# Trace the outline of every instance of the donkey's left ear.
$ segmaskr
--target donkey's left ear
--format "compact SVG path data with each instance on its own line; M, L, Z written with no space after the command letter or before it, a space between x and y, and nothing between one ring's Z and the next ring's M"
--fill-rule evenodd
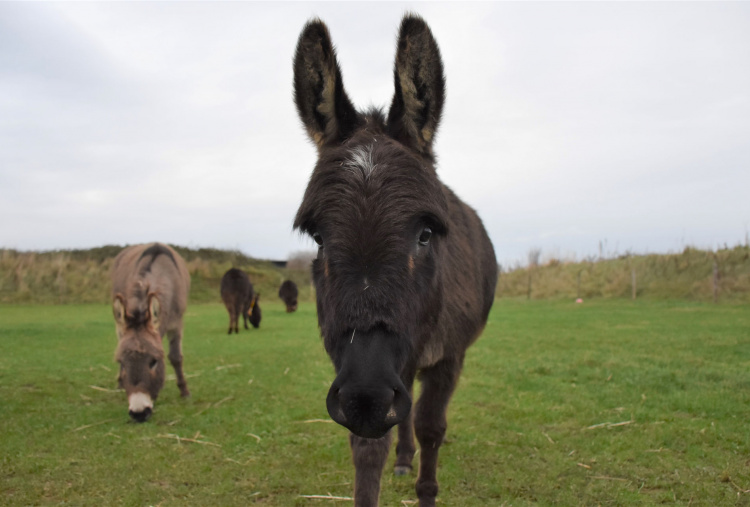
M299 37L294 60L294 98L300 118L307 130L310 137L319 149L327 145L343 142L358 126L360 119L353 105L344 90L341 73L327 26L318 18L307 23Z
M445 81L442 62L437 44L427 24L420 17L413 15L406 15L402 21L400 28L394 70L395 92L388 115L388 128L391 136L433 161L432 145L442 112L445 95Z
M155 293L151 293L149 296L149 321L155 330L159 330L160 318L160 305L159 300Z

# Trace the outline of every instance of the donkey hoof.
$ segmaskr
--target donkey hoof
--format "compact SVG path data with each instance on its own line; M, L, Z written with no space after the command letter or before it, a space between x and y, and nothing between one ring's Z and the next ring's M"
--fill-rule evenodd
M405 476L410 474L412 470L412 467L407 465L408 466L395 466L394 469L394 475L399 476Z

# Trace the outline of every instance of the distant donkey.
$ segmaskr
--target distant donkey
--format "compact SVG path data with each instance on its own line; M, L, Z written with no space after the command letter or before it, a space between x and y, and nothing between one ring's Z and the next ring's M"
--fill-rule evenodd
M327 410L334 421L348 428L355 469L354 502L359 507L377 505L381 475L391 443L390 427L399 424L395 473L409 473L415 452L414 431L421 448L416 491L421 507L434 506L438 488L436 473L438 451L447 429L446 410L460 374L466 350L482 332L492 305L497 278L497 267L493 247L478 215L437 178L432 144L443 108L445 83L440 52L427 24L420 18L409 14L401 22L395 62L395 92L387 117L378 109L358 113L346 93L328 29L321 20L310 20L300 35L294 61L294 94L298 113L318 151L318 158L293 226L310 235L320 248L311 270L317 291L318 320L325 348L338 373L327 395ZM412 411L412 385L418 372L423 392Z
M298 304L298 287L292 280L286 280L281 285L278 293L279 297L285 303L287 314L296 311Z
M241 314L243 318L244 329L249 329L247 324L249 319L254 328L258 328L261 320L261 312L258 302L259 295L255 293L253 286L247 274L243 271L236 268L231 268L222 277L220 288L221 297L226 307L229 314L229 326L228 335L233 332L238 333L238 319Z
M190 395L183 372L183 357L181 347L183 328L182 318L185 311L190 287L190 277L184 261L171 247L158 243L129 246L115 258L112 271L113 291L113 311L118 339L115 358L120 364L118 383L127 393L129 405L129 414L136 421L143 422L151 415L154 403L165 381L165 369L162 339L166 334L169 339L169 358L177 376L177 384L183 397Z

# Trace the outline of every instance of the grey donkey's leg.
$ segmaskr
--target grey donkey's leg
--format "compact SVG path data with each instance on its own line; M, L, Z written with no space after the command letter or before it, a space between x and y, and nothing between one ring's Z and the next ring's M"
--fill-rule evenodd
M183 371L183 357L181 348L182 336L182 324L181 322L179 328L168 332L169 344L169 352L168 357L175 371L178 386L182 397L190 396L190 392L187 387L187 385Z
M420 446L420 466L416 486L416 491L420 507L435 507L435 500L438 493L437 470L438 453L447 428L446 412L449 401L454 390L461 370L463 357L452 360L445 360L438 362L435 366L423 371L420 378L422 382L422 393L415 407L415 433Z
M389 452L392 437L390 430L384 437L377 439L371 439L360 437L350 433L350 442L355 470L354 507L378 507L381 475Z

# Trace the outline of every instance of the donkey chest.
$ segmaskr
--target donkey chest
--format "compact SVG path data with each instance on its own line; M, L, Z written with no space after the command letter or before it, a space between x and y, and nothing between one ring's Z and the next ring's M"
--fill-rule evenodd
M445 354L445 346L439 341L435 340L431 340L427 342L422 350L418 360L418 369L424 369L432 366L442 359Z

